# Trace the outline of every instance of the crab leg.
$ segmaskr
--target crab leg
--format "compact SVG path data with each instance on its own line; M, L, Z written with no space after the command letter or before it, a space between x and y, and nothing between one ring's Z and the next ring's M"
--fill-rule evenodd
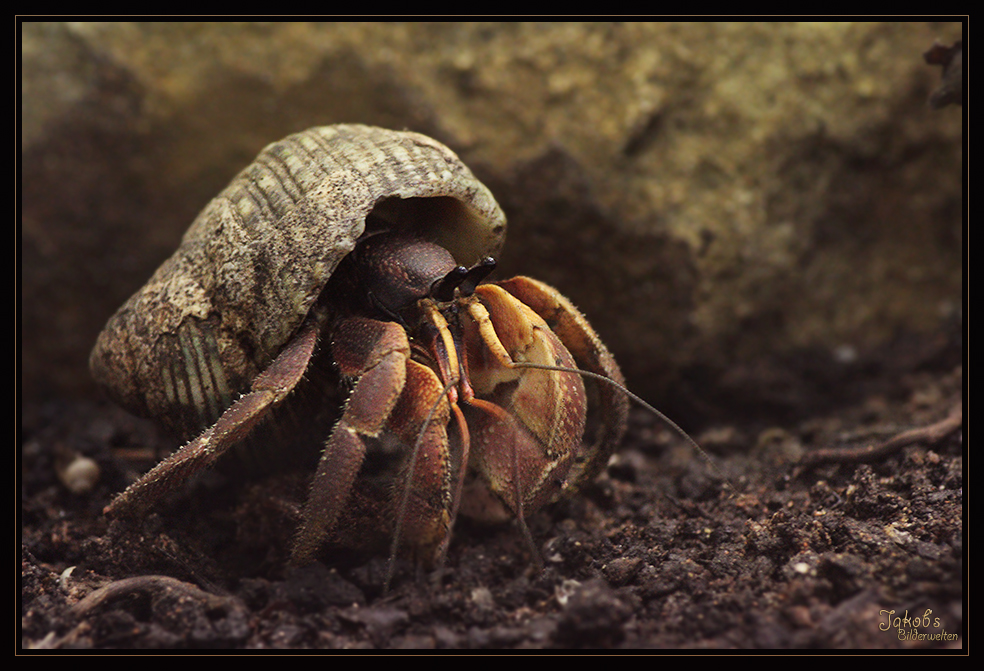
M230 448L243 440L271 409L281 402L299 382L308 365L318 338L319 325L316 320L309 320L263 373L254 380L251 390L225 410L218 420L195 439L166 458L114 499L104 511L108 516L136 515L150 507L164 495L178 487L195 474L209 467Z
M430 369L410 359L410 347L403 327L395 323L353 317L341 323L334 335L333 355L344 375L359 378L346 403L344 412L327 442L312 482L309 497L302 511L302 520L292 553L292 563L299 565L310 563L335 526L348 501L366 453L365 437L379 437L385 429L391 430L406 444L413 445L423 429L419 451L415 459L409 460L406 480L410 489L405 509L401 511L398 523L420 545L440 543L447 531L448 490L446 449L447 401L441 401L431 423L424 427L427 412L440 398L444 387Z
M451 482L451 461L448 446L447 428L453 407L456 417L461 414L448 400L438 376L429 367L412 360L407 361L407 383L399 402L393 412L390 427L405 445L415 446L397 482L405 483L396 514L396 528L394 532L394 553L402 539L412 539L410 546L417 551L417 559L431 567L439 560L449 539L453 505ZM467 445L467 428L460 438Z

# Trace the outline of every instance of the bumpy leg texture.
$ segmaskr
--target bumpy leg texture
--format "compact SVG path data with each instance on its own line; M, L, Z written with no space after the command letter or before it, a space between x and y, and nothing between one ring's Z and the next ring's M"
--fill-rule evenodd
M327 443L313 480L292 555L292 564L301 565L312 562L335 526L348 501L366 454L365 437L379 437L384 430L392 431L405 445L413 446L420 435L419 451L408 460L406 468L413 469L398 480L407 484L406 504L400 506L397 523L415 546L437 545L446 536L449 498L446 425L448 421L447 401L441 399L442 385L434 373L424 366L410 359L410 349L404 329L395 323L355 318L341 324L334 336L333 355L343 374L359 378L346 404L344 412ZM438 408L425 430L426 415L435 404Z
M302 565L313 561L316 553L335 524L348 498L365 456L366 446L360 435L378 436L404 386L406 374L406 360L402 352L391 352L361 376L350 396L343 414L326 445L312 482L309 497L302 511L302 522L293 548L292 563Z
M169 456L122 493L105 509L105 513L113 516L136 515L148 509L163 496L179 487L195 474L211 466L226 451L244 439L261 420L290 393L301 379L309 363L318 339L318 324L312 321L304 325L266 370L255 379L250 390L224 412L213 425L192 441Z

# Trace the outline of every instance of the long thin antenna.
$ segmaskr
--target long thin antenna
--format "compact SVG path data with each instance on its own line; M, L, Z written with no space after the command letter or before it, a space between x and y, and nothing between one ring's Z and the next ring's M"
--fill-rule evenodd
M623 385L601 374L581 369L526 362L514 362L514 366L518 368L530 368L551 371L574 373L609 384L623 393L632 400L655 415L689 443L723 479L730 489L737 491L731 483L711 457L695 440L670 418L633 392L629 390Z

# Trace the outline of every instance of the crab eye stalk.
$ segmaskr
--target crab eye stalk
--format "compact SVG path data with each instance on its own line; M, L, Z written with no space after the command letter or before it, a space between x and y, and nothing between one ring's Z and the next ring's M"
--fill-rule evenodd
M487 256L470 268L459 266L455 267L446 275L432 284L428 295L436 301L446 302L454 300L454 292L456 288L461 296L470 296L475 293L475 289L495 268L495 260L491 256Z
M433 283L429 292L430 298L444 303L455 299L455 290L459 290L459 295L467 297L472 295L477 287L496 267L496 261L491 257L485 257L470 269L458 265L444 276Z
M459 287L466 278L470 271L463 266L458 266L454 268L443 277L433 282L429 291L429 296L433 299L442 302L447 302L453 300L455 289Z
M497 264L494 258L490 257L485 257L469 270L458 287L461 295L466 296L472 295L477 287L495 268Z

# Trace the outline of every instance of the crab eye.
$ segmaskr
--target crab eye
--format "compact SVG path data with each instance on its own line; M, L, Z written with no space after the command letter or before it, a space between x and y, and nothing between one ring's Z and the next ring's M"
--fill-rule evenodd
M486 257L470 269L458 266L453 269L446 275L432 284L429 295L433 299L444 302L454 300L456 288L462 296L471 296L480 282L496 268L496 261L491 257Z
M472 295L479 284L484 279L494 270L497 264L494 258L490 257L485 257L468 271L459 286L460 293L464 296L468 296Z
M467 277L469 270L462 266L457 266L450 271L443 277L433 282L428 295L435 300L445 302L453 300L455 288L458 288Z

